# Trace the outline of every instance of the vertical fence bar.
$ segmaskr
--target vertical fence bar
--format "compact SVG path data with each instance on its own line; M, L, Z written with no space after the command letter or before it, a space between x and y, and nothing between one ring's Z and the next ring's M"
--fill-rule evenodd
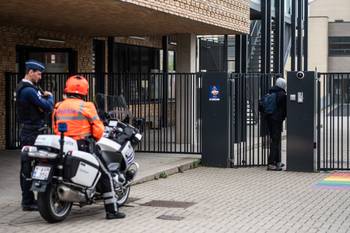
M257 141L258 146L257 153L258 163L260 163L260 149L262 146L260 139L261 137L260 138L261 133L260 131L262 119L261 119L262 117L259 111L258 112L258 118L257 135L258 136ZM261 80L260 75L257 75L258 85L258 96L260 100L262 96L261 87L260 89L261 85Z
M174 125L173 120L173 107L174 103L173 94L173 90L174 86L173 85L176 81L176 75L175 73L172 77L171 82L170 96L171 100L170 109L170 140L170 152L173 152L173 129Z
M247 106L245 113L247 116L246 123L247 121L247 129L248 127L247 133L249 133L249 135L247 139L247 147L249 151L249 161L248 165L254 165L252 162L252 149L254 149L251 144L252 142L252 137L251 139L252 134L251 129L251 108L251 99L250 97L252 96L251 91L252 90L251 81L252 80L251 76L248 76L246 81L247 81L248 86L247 89L247 93L248 93L246 106ZM248 102L249 103L249 107L250 109L248 114Z
M200 92L198 92L199 104L199 123L199 128L198 126L199 132L198 131L199 138L199 152L202 152L202 120L201 122L202 116L202 100ZM200 88L199 90L201 90L203 86L203 81L202 76L200 73L198 76L198 84Z
M153 74L149 74L147 77L148 83L147 90L148 88L147 94L148 104L147 102L148 107L147 107L146 111L148 111L147 118L146 116L145 123L145 128L147 129L147 133L145 132L144 134L148 136L147 138L148 142L148 145L146 145L146 150L151 151L150 136L152 126L150 125L151 123L151 115L152 97L151 99L152 93L152 88L151 90L152 83L151 79ZM144 144L147 144L147 140L146 143Z
M338 128L339 132L341 128L341 140L340 142L341 148L340 147L341 158L341 169L343 169L343 138L343 123L344 113L343 115L344 100L343 95L344 97L343 89L344 91L344 83L343 74L340 75L341 78L340 83L341 83L340 87L341 101L341 127L339 130ZM339 142L339 139L338 140Z
M174 147L175 152L179 151L177 150L178 146L177 147L178 141L178 136L177 138L178 130L178 123L179 119L177 119L179 115L178 114L178 108L179 94L178 96L179 89L181 90L181 88L180 88L176 88L179 87L179 82L180 84L181 79L179 75L179 74L176 75L175 86L175 90L174 95L175 100L174 104L175 110L174 129L174 143L175 149ZM180 114L181 116L181 113ZM180 118L181 120L181 117Z
M247 74L245 74L242 79L243 89L242 106L241 104L242 110L242 125L244 141L243 142L243 153L244 165L247 166L247 143L248 139L247 130L247 113L246 109L247 101L247 92L248 94L247 87Z
M200 142L199 138L200 132L200 118L201 120L200 111L201 111L200 108L201 108L200 104L200 100L201 96L199 91L200 86L199 81L200 80L199 77L200 74L199 73L195 73L194 75L196 86L195 88L196 100L195 102L197 106L196 107L196 117L195 121L196 127L195 125L196 131L196 147L195 147L197 154L200 150L199 149Z
M239 154L238 158L239 158L238 164L241 165L242 165L242 161L244 158L243 149L244 149L243 145L244 143L243 139L244 140L242 132L243 126L242 121L243 113L242 109L243 99L244 86L243 85L243 76L241 75L239 75L239 86L238 90L239 96L239 105L240 113L239 111L240 118L239 118L241 130L240 128L240 132L239 130L240 135L239 150Z
M322 139L323 147L323 157L322 155L323 161L323 168L327 167L326 166L326 155L328 152L328 148L327 144L328 142L327 123L328 121L326 115L327 110L328 106L327 107L328 99L328 92L326 88L326 81L325 76L324 74L320 74L321 81L323 82L323 92L325 96L323 103L322 109L323 111L323 123L322 127L323 133L323 141Z
M158 131L157 129L158 137L158 153L159 151L160 153L162 144L161 145L162 127L163 121L162 117L163 117L162 113L163 107L162 109L164 98L164 87L163 85L164 73L160 74L161 78L158 79L158 86L160 89L160 95L158 101Z
M340 81L339 76L337 73L336 78L337 86L336 84L337 92L336 90L337 106L337 124L336 137L337 155L337 168L339 168L340 152L339 142L340 134L340 118L339 113L340 115L340 109L339 109L341 105L340 104L340 95L339 93L341 89L340 88Z
M255 86L256 80L256 76L254 73L253 77L253 81L252 79L253 85L253 95L252 100L253 98L253 105L252 103L253 109L253 134L252 136L253 140L252 145L253 143L253 149L252 147L253 153L253 161L254 165L257 161L255 159L255 133L256 125L258 125L258 121L256 119L256 113L257 115L256 106L257 106L256 103L256 84ZM256 164L260 165L259 163Z
M179 127L180 131L179 134L180 138L179 141L180 143L179 152L183 152L183 143L184 139L183 134L183 127L182 123L183 119L183 87L183 76L184 75L180 74L180 96L179 94L180 103L178 104L180 109L180 118Z
M189 146L189 137L190 139L189 130L189 101L188 103L189 95L189 86L188 84L189 82L186 75L184 75L185 77L185 86L186 92L185 97L186 115L185 119L186 125L185 123L186 136L185 134L186 141L185 139L186 147L185 152L188 152Z
M349 139L349 129L350 131L349 122L350 114L349 110L350 98L349 99L350 93L347 93L347 125L346 129L347 135L347 169L349 169L349 142L350 144ZM346 76L346 80L347 88L349 85L349 74L347 74Z
M154 78L153 95L154 100L153 103L153 127L152 125L153 130L152 135L153 133L153 152L156 152L156 147L157 143L156 138L156 127L158 127L158 121L157 123L158 118L156 116L156 108L158 104L159 98L159 92L158 88L156 90L156 87L158 87L158 83L157 84L158 78L158 74L155 74L153 78Z
M193 76L194 75L190 74L191 86L191 116L191 143L190 152L193 153L194 151L194 138L195 130L194 132L195 122L195 111L194 113L195 107L194 100L195 94L194 87L195 85L193 81L194 81Z
M320 76L318 73L317 88L317 170L320 170L320 145L321 125L321 96L320 92L321 88L320 83Z
M335 134L335 128L334 130L335 122L334 120L335 116L335 111L334 106L335 108L335 103L334 103L336 98L335 95L334 79L334 75L331 75L331 84L332 90L331 88L332 94L332 100L331 104L332 116L331 122L332 122L331 126L332 132L332 137L331 135L332 142L331 147L332 145L332 153L331 168L334 168L335 158L335 147L334 142L335 142L334 138Z

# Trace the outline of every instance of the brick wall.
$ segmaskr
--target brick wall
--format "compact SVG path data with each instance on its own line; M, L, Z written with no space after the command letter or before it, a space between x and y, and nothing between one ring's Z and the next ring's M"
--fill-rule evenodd
M92 72L92 39L82 35L74 35L58 32L38 30L34 30L30 28L9 26L0 26L0 103L0 150L5 149L5 126L6 122L5 93L5 77L4 72L16 72L16 45L32 46L36 47L53 48L71 48L77 51L78 59L78 72ZM52 38L64 40L65 44L38 41L38 37L45 38Z
M238 32L249 33L249 13L250 9L249 6L250 0L176 0L122 0L122 1L131 3L167 13L184 17L201 22L234 30Z

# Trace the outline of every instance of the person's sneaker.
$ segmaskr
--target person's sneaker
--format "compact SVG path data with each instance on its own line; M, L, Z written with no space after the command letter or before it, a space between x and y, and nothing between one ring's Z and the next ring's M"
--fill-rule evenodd
M126 215L124 213L118 212L113 213L107 212L106 215L106 219L118 219L125 218Z
M284 163L280 162L278 162L277 165L278 167L282 168L286 165Z
M22 210L25 211L38 211L38 207L37 203L33 203L31 204L22 204Z
M282 171L282 168L277 166L273 164L270 164L267 166L267 170L276 171Z

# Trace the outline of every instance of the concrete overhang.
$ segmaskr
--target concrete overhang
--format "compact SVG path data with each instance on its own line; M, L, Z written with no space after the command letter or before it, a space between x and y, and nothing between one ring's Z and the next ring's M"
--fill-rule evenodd
M44 0L40 1L34 0L28 0L24 1L18 0L7 0L0 3L0 24L23 26L31 28L35 27L45 30L65 32L93 36L122 36L133 35L137 36L148 35L161 35L181 33L189 33L205 35L208 34L232 34L243 33L232 29L194 20L186 17L159 11L131 3L114 0Z

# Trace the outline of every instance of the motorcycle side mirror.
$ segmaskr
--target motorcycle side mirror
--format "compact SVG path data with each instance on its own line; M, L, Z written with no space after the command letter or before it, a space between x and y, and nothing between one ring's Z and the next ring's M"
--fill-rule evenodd
M108 120L111 118L109 113L105 112L104 113L104 118Z
M67 124L65 123L59 123L58 126L58 131L62 133L68 132L67 131Z

